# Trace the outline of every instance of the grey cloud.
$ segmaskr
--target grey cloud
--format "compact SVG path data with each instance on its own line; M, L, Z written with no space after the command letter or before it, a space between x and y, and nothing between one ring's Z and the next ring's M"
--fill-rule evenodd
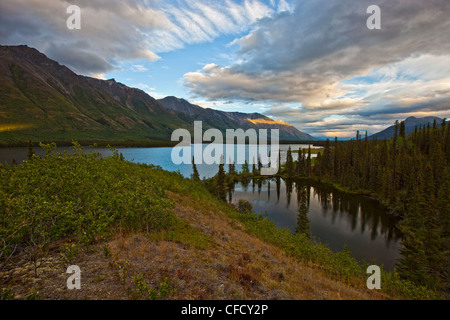
M152 61L159 59L158 53L181 48L186 44L208 41L224 33L234 33L243 31L257 19L274 11L257 0L246 0L240 3L231 1L221 2L205 0L197 1L123 0L62 0L58 1L36 0L1 0L0 5L0 43L9 45L26 44L37 49L85 74L95 74L107 72L124 60L145 59ZM81 30L70 30L66 29L67 7L73 3L81 8ZM232 21L240 21L239 25Z
M365 109L357 112L358 115L363 116L368 116L384 114L406 114L416 112L450 112L450 96L442 99L436 99L421 103L418 103L405 106L400 106L396 104L387 104L377 108L373 110L369 109Z
M0 29L4 31L1 35L0 41L4 44L25 44L34 47L78 72L89 75L102 73L112 70L120 59L143 59L154 60L159 59L157 55L149 50L148 40L143 32L148 28L162 28L165 24L164 15L153 10L142 7L138 1L131 0L123 1L114 0L108 1L75 1L71 3L66 1L24 0L4 0L0 5ZM65 11L70 4L78 4L81 9L81 30L69 30L66 26L66 21L69 16ZM144 17L152 17L143 21Z
M446 88L450 74L439 63L438 59L424 59L420 62L413 59L424 56L432 57L449 56L450 48L450 2L443 0L424 1L420 0L363 0L359 1L345 0L318 1L314 0L296 1L295 10L291 13L286 12L260 20L249 34L231 43L240 47L236 52L236 62L228 67L215 66L212 72L203 70L186 74L184 78L185 83L195 95L212 99L231 99L252 102L264 102L270 104L289 104L286 108L273 107L265 114L293 123L303 130L309 124L335 116L350 118L349 129L365 117L382 118L384 112L394 116L417 112L449 112L450 108L446 103L450 98ZM348 86L341 82L360 76L366 76L373 70L384 68L382 72L392 72L388 67L395 64L407 76L412 72L411 80L399 74L382 78L381 85ZM381 7L382 30L370 30L366 27L367 7L375 3ZM392 100L386 100L392 85L397 96ZM424 76L420 75L427 67L424 61L433 69ZM413 103L417 99L425 100L423 104ZM295 101L300 105L296 108L290 107ZM417 98L413 93L420 88ZM414 81L416 76L424 81Z
M199 82L187 75L185 79L188 86L197 94L217 99L220 95L215 91L223 92L223 99L239 97L244 100L270 100L292 102L293 96L298 102L339 96L337 92L318 95L311 87L320 91L331 87L338 81L367 73L371 69L399 61L413 54L448 54L450 47L446 30L450 30L450 5L444 0L421 1L417 0L387 1L389 0L376 1L382 9L382 30L369 30L366 26L366 10L369 5L374 4L372 0L354 1L349 0L317 1L297 1L297 7L292 14L285 12L273 17L262 19L250 34L233 42L240 45L240 50L236 52L240 62L233 65L226 72L243 77L253 77L255 82L266 81L266 90L272 93L273 100L254 92L254 84L245 87L239 83L234 88L219 81L223 74L211 75ZM286 76L287 71L291 73L292 77Z
M88 74L98 74L113 70L115 67L103 58L97 55L90 52L83 51L83 49L79 49L76 47L57 47L53 45L46 51L48 56L56 61L63 61L70 68L77 73Z
M368 30L366 26L367 15L366 10L369 5L374 4L373 0L355 1L348 0L318 1L297 1L297 7L292 14L285 12L271 18L262 19L257 25L256 29L247 36L235 41L242 48L237 52L240 62L231 66L230 72L254 77L256 82L271 76L278 82L280 89L290 84L284 82L286 71L294 71L300 80L295 90L303 90L306 97L315 95L309 93L309 89L305 82L328 86L336 81L363 74L373 68L399 61L415 53L447 54L450 50L448 38L450 8L448 2L441 0L421 1L417 0L387 1L376 1L382 9L382 30ZM205 83L209 88L220 88L220 81L211 79L211 84ZM204 96L207 89L202 90L200 85L192 88L194 92ZM187 77L187 84L194 87L193 81ZM248 88L251 96L252 87ZM243 94L243 99L250 99ZM256 101L264 99L256 97Z

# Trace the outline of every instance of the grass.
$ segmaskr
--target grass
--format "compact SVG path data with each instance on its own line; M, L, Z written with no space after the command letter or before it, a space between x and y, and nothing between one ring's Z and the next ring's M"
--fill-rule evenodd
M199 230L188 225L186 221L179 219L177 219L173 226L168 230L162 230L159 232L148 233L147 238L155 241L165 241L179 243L187 246L191 246L198 249L206 249L212 247L212 241L210 237L199 231Z
M0 82L0 95L2 99L0 106L0 118L5 118L5 124L0 127L1 136L0 141L1 146L12 146L24 144L30 139L34 142L49 141L60 141L66 144L73 140L84 141L92 141L102 143L116 142L133 143L145 143L149 141L169 141L171 132L177 128L182 128L188 126L187 122L168 112L159 105L136 97L127 102L119 88L120 102L104 91L81 81L66 84L62 79L58 86L54 78L50 77L47 83L36 79L34 75L18 65L10 65L11 78ZM60 87L61 83L73 94L68 95Z
M289 230L277 228L274 222L263 216L258 215L251 211L238 212L230 212L232 217L244 223L247 231L257 236L266 242L271 243L284 250L288 255L298 259L303 262L311 263L318 266L328 274L337 280L342 281L354 286L360 285L367 277L366 270L369 264L365 263L361 265L345 251L337 252L332 252L326 245L311 240L303 234L293 234ZM389 272L382 270L382 278L383 288L382 292L394 297L400 297L408 299L442 299L443 297L439 294L422 286L418 286L408 281L403 280L394 272Z
M429 299L438 297L434 293L399 279L397 275L383 272L382 292L370 291L364 286L367 276L363 267L346 252L334 253L324 245L312 241L300 234L295 235L287 230L277 228L272 221L255 213L249 208L239 210L217 199L200 184L184 178L180 173L168 172L156 167L122 161L116 152L108 158L85 154L76 143L73 155L54 153L51 145L47 145L47 155L44 159L34 158L17 166L0 166L0 212L4 213L0 221L0 237L6 242L2 249L0 280L3 284L2 297L21 299L252 299L393 299L403 298ZM65 290L57 285L65 282L67 263L78 264L83 271L83 292Z

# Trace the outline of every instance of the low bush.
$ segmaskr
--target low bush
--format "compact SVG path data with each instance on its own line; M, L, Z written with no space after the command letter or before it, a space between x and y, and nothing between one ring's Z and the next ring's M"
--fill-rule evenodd
M32 159L15 166L0 166L0 258L11 254L18 249L29 250L35 259L44 252L49 243L58 239L65 239L87 245L107 238L115 232L122 230L131 232L154 231L170 228L176 219L172 211L173 204L148 167L121 160L117 152L106 158L101 158L98 153L85 154L75 142L73 155L57 153L53 151L55 145L43 145L47 150L46 156L42 159L33 155Z

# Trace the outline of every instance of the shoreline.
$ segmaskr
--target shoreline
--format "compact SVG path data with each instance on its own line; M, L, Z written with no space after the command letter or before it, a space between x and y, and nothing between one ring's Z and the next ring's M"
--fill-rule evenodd
M374 200L381 204L388 211L391 216L398 218L403 219L403 216L398 213L398 210L386 204L377 194L371 193L367 190L354 190L344 187L333 181L320 179L316 177L307 177L303 177L289 178L293 181L300 180L308 180L312 182L319 183L333 188L337 191L343 192L348 194L355 195L363 196ZM285 175L279 174L271 176L267 176L253 175L252 174L248 175L237 174L235 178L235 182L241 182L247 179L276 179L277 177L285 180L289 179Z
M49 140L44 140L42 141L32 141L33 147L39 147L40 142L46 144L54 142L59 147L69 147L73 145L72 141L77 141L82 147L89 147L95 145L95 147L104 148L111 146L115 148L151 148L174 147L179 145L180 141L161 140L145 141L106 141L84 140L59 141ZM292 145L299 144L310 145L316 147L322 147L325 141L279 141L279 145ZM29 141L17 141L15 142L0 142L0 149L5 148L15 148L28 147ZM211 142L203 141L203 144L211 144ZM270 145L270 140L269 142L265 145ZM250 145L252 144L246 143L244 145ZM193 140L190 144L194 144Z

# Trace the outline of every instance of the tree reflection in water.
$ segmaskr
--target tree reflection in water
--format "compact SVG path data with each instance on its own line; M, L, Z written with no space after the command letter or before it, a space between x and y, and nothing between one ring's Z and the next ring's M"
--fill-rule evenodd
M284 180L278 177L270 179L255 179L236 184L236 190L232 191L231 201L242 199L250 201L257 213L266 214L280 227L287 227L293 232L309 232L311 237L327 244L334 250L342 250L345 244L348 244L349 249L359 258L369 261L374 257L382 261L389 270L393 268L395 259L399 258L399 242L401 238L401 234L397 227L398 218L390 214L388 209L384 207L377 201L368 197L346 193L324 184L307 180ZM248 188L251 182L252 187Z

